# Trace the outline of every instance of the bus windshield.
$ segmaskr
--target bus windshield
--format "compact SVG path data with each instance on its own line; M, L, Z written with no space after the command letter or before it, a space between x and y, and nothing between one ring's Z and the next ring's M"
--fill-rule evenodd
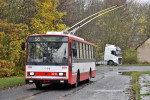
M68 38L66 37L62 38L56 37L52 36L54 37L50 37L46 38L45 36L43 37L38 37L38 40L37 37L30 39L30 38L29 36L28 42L27 59L27 64L38 65L36 64L49 65L58 65L62 64L61 65L65 64L65 66L68 62Z

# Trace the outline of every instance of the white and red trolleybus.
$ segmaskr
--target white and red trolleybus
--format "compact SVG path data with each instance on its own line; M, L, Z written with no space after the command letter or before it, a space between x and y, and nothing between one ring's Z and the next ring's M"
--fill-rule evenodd
M47 34L43 35L44 34L34 35L28 36L27 40L26 51L25 79L26 83L35 83L36 87L39 88L44 84L55 83L64 83L73 85L77 88L78 82L83 81L85 80L90 81L90 79L95 77L95 69L94 48L94 44L86 41L83 39L73 35L67 34L62 33L64 32L47 32Z

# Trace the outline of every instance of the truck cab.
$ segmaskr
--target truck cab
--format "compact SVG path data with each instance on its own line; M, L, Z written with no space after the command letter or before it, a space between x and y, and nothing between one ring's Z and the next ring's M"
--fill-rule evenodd
M106 44L105 49L104 58L104 62L108 63L106 64L111 66L115 65L115 66L123 64L122 63L122 56L121 49L120 48L115 46L115 45Z

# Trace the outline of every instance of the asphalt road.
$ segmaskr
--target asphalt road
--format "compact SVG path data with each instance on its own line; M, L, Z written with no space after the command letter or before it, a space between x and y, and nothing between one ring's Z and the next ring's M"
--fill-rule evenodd
M135 71L150 71L150 66L134 66L114 67L110 67L104 66L106 67L97 67L96 76L90 83L87 83L81 82L78 88L72 88L68 85L45 85L41 90L37 90L34 85L25 85L11 88L6 90L0 91L0 100L132 100L131 97L130 89L131 87L131 77L129 76L125 76L120 74L120 72Z

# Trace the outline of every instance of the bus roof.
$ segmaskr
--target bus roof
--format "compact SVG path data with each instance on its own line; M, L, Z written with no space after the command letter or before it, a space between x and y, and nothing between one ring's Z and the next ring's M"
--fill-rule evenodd
M86 41L82 38L74 35L62 32L57 32L50 31L50 32L45 33L47 34L34 34L30 36L42 36L40 35L46 36L50 35L61 36L66 36L72 39L80 41L86 43L93 45L95 44L93 43L91 43Z

